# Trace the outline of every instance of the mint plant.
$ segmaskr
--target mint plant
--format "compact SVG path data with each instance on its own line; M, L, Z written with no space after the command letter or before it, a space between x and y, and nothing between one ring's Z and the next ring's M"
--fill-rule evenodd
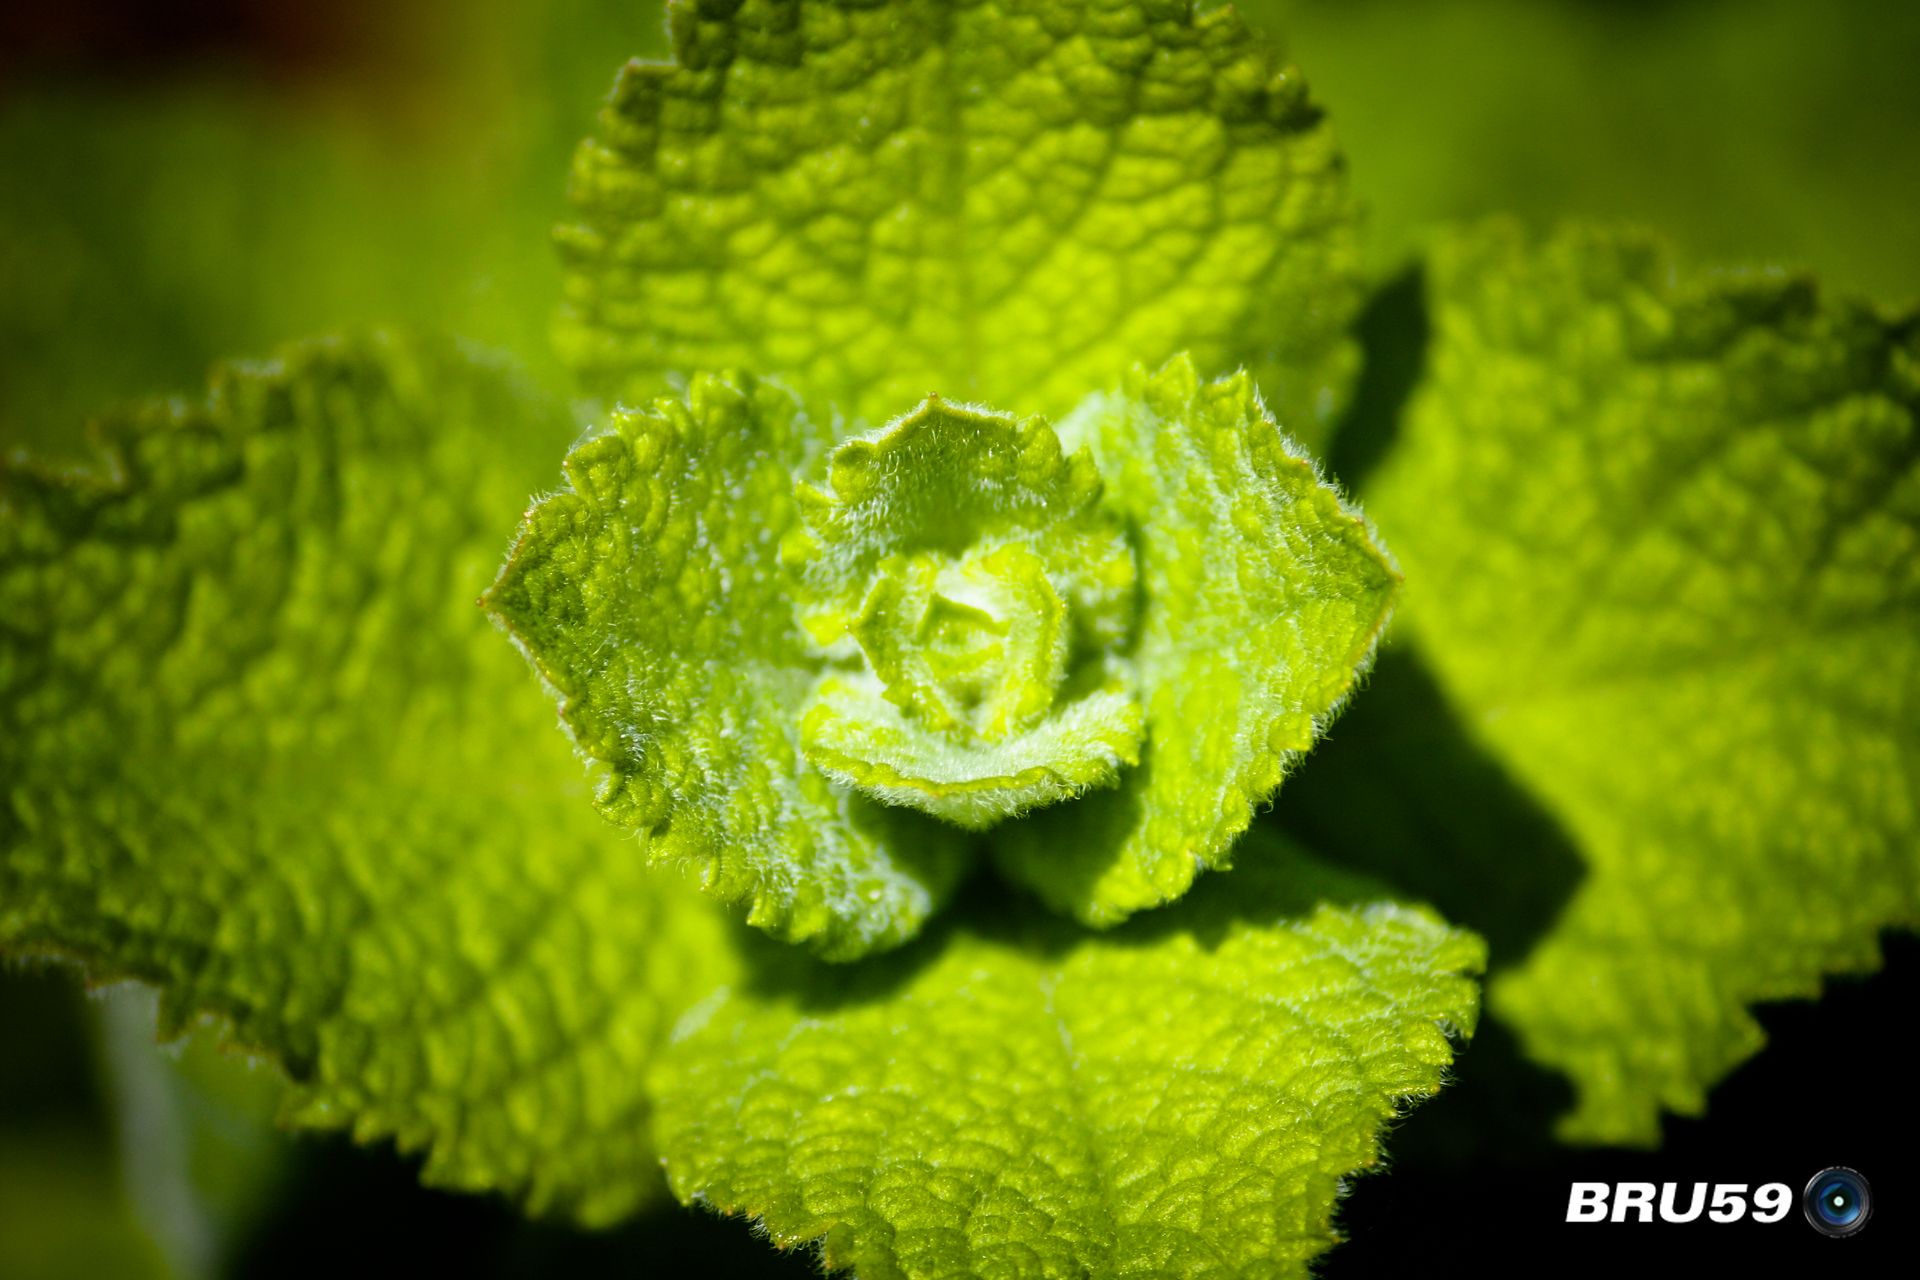
M1421 379L1356 507L1319 462L1350 398L1362 281L1341 158L1299 75L1231 12L1157 0L674 0L671 62L629 64L576 165L559 346L591 397L579 420L559 395L455 340L388 334L313 341L218 373L203 401L159 400L99 420L92 465L68 472L18 458L0 470L0 945L159 986L163 1035L209 1015L287 1069L287 1119L424 1152L428 1180L603 1224L663 1194L735 1215L860 1275L1300 1274L1332 1242L1343 1180L1378 1163L1383 1126L1437 1088L1476 1020L1485 944L1394 887L1436 875L1433 833L1381 845L1369 879L1258 817L1297 804L1363 825L1420 783L1380 771L1289 777L1360 686L1405 588L1395 652L1417 655L1468 732L1567 832L1587 876L1529 954L1493 977L1490 1009L1579 1091L1569 1137L1643 1144L1758 1044L1748 1006L1872 964L1876 931L1920 921L1911 702L1920 593L1920 325L1771 272L1689 278L1645 235L1579 228L1539 241L1499 224L1447 234L1425 259L1433 334Z
M563 717L586 755L606 767L598 804L614 823L637 830L655 860L699 864L718 897L747 904L749 921L841 960L909 938L956 885L980 832L1003 872L1058 908L1100 925L1179 896L1201 868L1221 864L1284 768L1347 690L1384 624L1398 578L1363 522L1286 445L1244 374L1203 387L1185 358L1090 401L1061 426L1074 451L1047 425L930 401L879 430L837 442L790 394L765 385L697 378L687 397L623 416L569 455L567 490L536 505L489 600L562 700ZM816 458L824 490L794 475Z

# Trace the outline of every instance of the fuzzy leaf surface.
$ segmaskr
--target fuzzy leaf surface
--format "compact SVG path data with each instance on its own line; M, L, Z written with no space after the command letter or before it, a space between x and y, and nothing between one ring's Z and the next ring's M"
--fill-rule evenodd
M1341 498L1266 412L1247 374L1203 382L1191 361L1179 357L1153 375L1136 369L1118 393L1093 397L1059 427L1065 445L1089 449L1107 485L1105 502L1133 528L1141 574L1139 637L1132 655L1146 714L1146 746L1118 789L1092 792L1072 805L1043 810L998 834L994 853L1003 871L1028 885L1053 907L1100 926L1180 896L1201 871L1228 866L1236 840L1350 694L1393 610L1401 578L1367 520Z
M827 447L827 437L789 393L757 380L700 376L685 399L661 398L645 409L617 414L609 427L566 454L564 488L535 505L486 604L507 624L562 702L562 717L601 776L596 804L609 820L642 836L649 860L696 866L709 892L747 907L749 922L836 959L848 959L910 938L949 892L967 861L964 836L932 819L852 794L808 763L799 746L800 713L821 668L797 621L793 585L782 563L782 542L800 528L793 472Z
M911 1276L1296 1276L1337 1239L1331 1220L1343 1178L1378 1163L1380 1129L1408 1102L1434 1093L1452 1056L1449 1033L1471 1033L1483 947L1478 939L1286 847L1265 849L1233 878L1215 877L1174 907L1097 935L1050 915L989 902L902 950L848 972L769 956L743 980L688 1014L658 1072L660 1138L674 1191L684 1200L755 1217L783 1248L819 1241L827 1267L852 1267L866 1280Z
M1113 651L1131 639L1137 578L1134 554L1123 528L1100 505L1102 482L1087 450L1067 456L1047 424L930 399L912 413L835 449L828 462L829 492L802 483L797 494L811 534L801 549L803 624L818 645L860 650L865 671L823 680L802 720L803 749L821 771L882 801L911 806L962 827L978 829L1114 782L1138 760L1143 717L1131 693L1132 664Z

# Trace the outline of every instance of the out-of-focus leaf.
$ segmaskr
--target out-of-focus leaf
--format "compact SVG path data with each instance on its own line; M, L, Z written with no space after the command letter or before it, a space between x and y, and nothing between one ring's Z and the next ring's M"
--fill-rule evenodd
M274 1118L286 1094L286 1079L269 1060L223 1051L212 1028L198 1026L173 1045L156 1044L157 1000L152 989L121 983L105 991L96 1006L104 1070L117 1129L121 1177L139 1222L160 1246L179 1280L218 1277L238 1244L282 1186L290 1144L274 1128Z
M1432 259L1430 373L1367 497L1407 567L1412 634L1468 729L1567 833L1587 867L1565 910L1519 966L1491 983L1491 1009L1516 1027L1528 1052L1574 1077L1580 1102L1565 1131L1588 1140L1655 1142L1660 1108L1698 1114L1707 1088L1760 1045L1749 1003L1817 992L1821 974L1874 967L1880 928L1920 923L1920 321L1821 297L1806 280L1779 271L1688 277L1648 238L1574 230L1536 246L1499 226L1445 241Z

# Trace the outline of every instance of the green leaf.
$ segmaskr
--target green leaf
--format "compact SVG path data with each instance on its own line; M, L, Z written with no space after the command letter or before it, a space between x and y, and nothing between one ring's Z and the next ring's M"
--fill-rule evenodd
M584 755L602 767L596 803L607 818L643 837L636 858L698 865L706 889L725 900L746 902L752 924L846 959L909 938L949 892L966 862L962 835L920 816L852 796L806 762L798 744L799 712L819 675L820 659L797 625L792 584L781 563L782 541L800 529L792 469L828 442L790 394L763 382L699 377L686 400L662 399L645 409L616 415L609 429L577 446L565 459L566 488L535 505L486 603L508 626L562 702L562 716Z
M562 347L590 384L611 398L646 399L691 371L742 368L789 377L807 397L875 425L932 390L1025 413L1061 413L1138 361L1190 350L1211 374L1249 364L1291 431L1316 441L1335 410L1355 360L1342 334L1359 299L1352 217L1341 157L1300 76L1227 7L1197 13L1189 0L905 0L669 0L673 63L631 62L573 172L578 222L560 235L569 266Z
M1410 1100L1434 1093L1452 1056L1447 1034L1472 1031L1481 943L1289 848L1265 849L1233 878L1214 878L1177 906L1098 936L1037 912L987 903L909 948L851 970L795 965L788 955L767 955L750 978L688 1013L657 1073L659 1135L673 1188L683 1200L754 1217L782 1248L820 1240L827 1267L855 1267L864 1280L898 1276L1183 1275L1305 1276L1307 1262L1337 1240L1330 1219L1347 1176L1379 1162L1378 1132Z
M1563 914L1518 968L1492 983L1491 1007L1518 1029L1529 1054L1572 1075L1580 1100L1564 1131L1580 1139L1656 1142L1661 1108L1699 1114L1706 1089L1762 1043L1749 1003L1817 992L1821 974L1874 968L1878 929L1920 923L1919 723L1913 709L1920 661L1920 322L1820 298L1804 280L1775 271L1683 278L1657 243L1635 236L1571 230L1535 248L1507 228L1446 241L1432 262L1432 371L1369 498L1416 583L1408 618L1442 686L1475 735L1542 803L1577 845L1587 872ZM1528 849L1514 849L1515 875L1526 875Z
M1147 743L1140 765L1119 790L1092 793L1071 806L1046 809L995 835L998 865L1057 907L1093 924L1108 924L1181 895L1202 870L1227 866L1237 837L1349 695L1391 612L1400 577L1363 517L1341 500L1268 416L1246 374L1202 384L1191 362L1180 358L1152 376L1136 370L1118 394L1094 397L1059 428L1064 441L1089 448L1107 482L1106 505L1130 524L1141 573L1139 637L1132 656L1146 709Z
M1143 720L1132 690L1132 666L1119 651L1132 635L1136 573L1132 549L1121 527L1098 507L1102 486L1090 454L1065 455L1048 425L944 404L936 397L881 431L837 447L828 462L831 494L802 483L797 496L811 535L792 549L804 572L803 624L816 644L857 648L866 671L823 679L801 721L807 759L828 775L888 803L909 805L972 830L1113 782L1138 759Z
M643 1140L649 1107L640 1079L685 990L726 971L732 948L698 898L655 881L633 850L595 818L546 700L473 602L496 565L500 513L518 506L573 428L489 363L438 346L380 339L298 346L268 364L224 369L204 403L154 402L97 423L98 463L87 473L52 474L9 463L0 475L0 943L7 954L72 957L97 981L130 976L159 985L167 1035L207 1013L227 1021L237 1042L275 1054L296 1083L288 1117L426 1151L426 1177L446 1186L513 1190L535 1208L607 1221L653 1195L660 1182Z

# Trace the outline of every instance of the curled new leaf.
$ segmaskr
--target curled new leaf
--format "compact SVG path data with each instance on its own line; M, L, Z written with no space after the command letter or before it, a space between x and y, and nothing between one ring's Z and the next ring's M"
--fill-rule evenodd
M1046 424L955 408L933 399L874 438L847 442L830 459L831 496L803 486L803 512L812 531L801 602L809 631L818 644L857 643L865 670L824 679L802 721L803 750L820 770L869 794L975 829L1116 780L1120 767L1138 762L1142 725L1128 661L1118 653L1131 636L1136 575L1132 550L1119 524L1098 508L1101 484L1088 454L1066 457Z
M1399 580L1365 524L1285 441L1244 375L1204 384L1185 357L1089 402L1064 425L1084 447L1069 451L1049 424L931 400L877 431L838 441L787 392L752 379L696 378L689 396L621 415L567 458L567 489L534 507L489 601L563 700L563 714L583 751L603 767L599 804L609 819L643 833L655 858L700 864L709 888L773 932L844 959L909 938L956 883L972 848L967 832L991 828L1002 865L1059 907L1101 925L1181 894L1201 867L1224 865L1233 840L1346 693L1384 623Z

